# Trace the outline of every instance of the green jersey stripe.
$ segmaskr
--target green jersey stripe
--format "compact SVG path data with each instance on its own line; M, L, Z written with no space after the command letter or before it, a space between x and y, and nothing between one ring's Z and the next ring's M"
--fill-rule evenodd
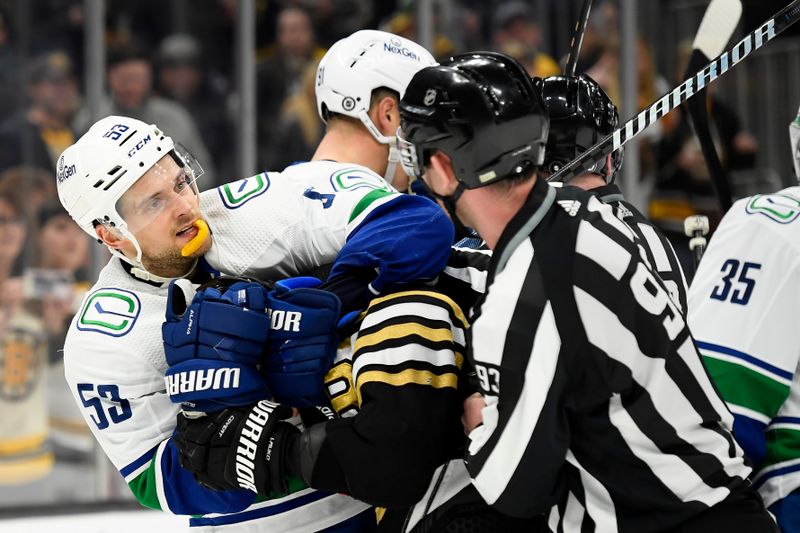
M786 428L768 428L766 434L766 452L764 457L759 466L758 470L787 461L796 461L800 456L800 431Z
M157 485L155 469L156 460L151 460L147 469L128 483L129 487L138 501L144 506L150 508L158 510L162 510L158 497L156 484Z
M356 205L351 213L348 223L349 224L378 199L388 196L396 195L399 194L393 191L375 189L365 195Z
M776 415L779 409L789 395L789 386L772 379L765 375L738 364L704 355L703 360L707 369L722 397L727 403L741 406L766 416L771 419Z

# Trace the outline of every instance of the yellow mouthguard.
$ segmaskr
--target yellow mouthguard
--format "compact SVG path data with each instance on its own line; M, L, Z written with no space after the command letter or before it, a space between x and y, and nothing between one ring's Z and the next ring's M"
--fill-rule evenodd
M209 229L207 224L203 219L199 219L192 224L198 229L197 235L188 242L184 246L181 250L181 254L183 257L187 257L195 253L205 241L209 235Z

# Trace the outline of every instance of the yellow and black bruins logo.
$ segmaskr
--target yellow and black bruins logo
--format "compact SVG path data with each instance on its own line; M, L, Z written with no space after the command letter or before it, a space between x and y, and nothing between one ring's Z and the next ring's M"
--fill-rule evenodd
M31 332L19 329L11 329L0 340L0 398L9 401L21 401L27 398L41 378L43 370L43 362L40 356L40 343L43 341Z

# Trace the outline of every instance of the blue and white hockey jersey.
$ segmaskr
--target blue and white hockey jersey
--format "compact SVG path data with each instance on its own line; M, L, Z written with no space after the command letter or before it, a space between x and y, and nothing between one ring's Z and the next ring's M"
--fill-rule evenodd
M178 463L178 453L171 440L179 407L166 395L163 377L167 367L160 333L167 301L167 287L133 278L118 258L113 258L101 273L72 322L64 347L66 378L86 420L106 454L123 475L134 494L146 506L178 514L201 515L190 522L208 532L223 528L238 531L317 531L338 524L368 509L366 505L341 494L331 494L308 489L298 481L288 496L255 503L253 493L246 491L217 492L201 487ZM331 162L311 162L290 167L281 173L263 173L201 194L201 210L212 232L213 244L205 258L208 264L225 274L273 279L300 274L314 267L333 262L344 247L352 264L374 260L381 271L373 285L429 277L444 267L452 237L452 226L440 209L430 201L397 193L374 173L362 167ZM420 257L412 264L407 256Z

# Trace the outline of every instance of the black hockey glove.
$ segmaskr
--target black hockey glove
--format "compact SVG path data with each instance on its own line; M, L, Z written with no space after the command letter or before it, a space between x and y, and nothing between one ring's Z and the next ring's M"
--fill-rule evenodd
M177 431L173 439L180 453L180 463L183 468L193 473L200 484L216 490L241 489L250 490L262 496L287 492L287 477L299 473L298 457L299 429L285 421L293 416L290 407L263 400L253 405L226 409L197 418L188 418L182 413L178 414Z

